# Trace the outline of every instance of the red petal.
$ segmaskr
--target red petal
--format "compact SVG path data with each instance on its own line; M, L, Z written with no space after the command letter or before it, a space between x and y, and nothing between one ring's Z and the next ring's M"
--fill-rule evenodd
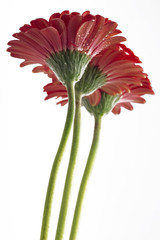
M134 58L134 62L138 63L142 63L139 58L135 55L131 49L127 48L124 44L120 44L120 46L123 50L129 54L129 57L130 55L133 60Z
M61 19L63 20L67 28L70 18L70 15L64 14L66 15L62 15Z
M43 35L54 49L56 53L57 52L58 52L62 50L62 46L60 37L58 32L55 28L51 27L47 27L49 28L46 28L42 30L41 31L41 32Z
M87 97L89 101L92 106L95 106L99 104L101 100L101 91L100 90L96 90L96 91L91 94L92 95L87 96Z
M12 46L12 47L7 49L7 51L11 51L14 50L24 52L26 52L27 56L28 54L32 55L34 54L38 56L43 57L44 55L45 54L40 54L42 53L38 51L29 44L25 42L16 40L13 40L11 41L7 44Z
M28 33L29 31L33 31L33 29L30 30L26 33L21 32L16 34L14 34L14 38L15 37L22 41L24 45L26 42L26 45L32 47L32 48L37 50L39 52L46 57L48 56L48 51L36 42L30 37Z
M44 91L49 92L65 92L63 93L67 94L67 91L65 87L61 84L57 85L58 84L54 85L53 83L49 83L51 84L46 84L48 85L44 86Z
M107 83L114 83L115 84L119 82L122 83L120 82L125 83L129 85L132 84L139 86L142 86L141 80L140 79L135 77L134 79L134 77L130 77L129 79L129 77L125 77L121 76L122 77L114 78L109 78L107 81Z
M61 17L64 15L69 15L69 11L67 10L66 10L62 12L60 16Z
M126 38L125 38L121 36L115 36L117 37L113 37L105 40L92 52L92 55L93 57L100 52L106 48L110 47L111 45L120 43L121 42L126 41Z
M96 15L95 23L93 29L89 35L86 39L83 44L83 47L85 51L90 50L90 46L98 36L105 22L105 21L104 17L100 16L101 15Z
M82 15L83 17L91 13L89 12L91 11L85 11Z
M102 70L111 63L115 61L118 57L119 55L120 57L121 53L120 51L113 51L110 49L107 50L109 51L105 51L101 58L98 59L100 59L99 62L100 69L102 69Z
M95 47L97 47L100 42L105 38L117 27L117 23L113 22L108 22L108 23L104 25L101 31L98 35L97 37L92 43L90 47L90 52L91 52L93 51Z
M122 31L118 29L114 29L112 33L111 32L110 37L113 36L114 36L118 34L122 33Z
M80 13L76 12L72 12L71 15L71 17L74 16L80 15Z
M52 19L54 20L50 21L51 26L55 28L58 31L61 38L62 46L65 51L67 47L67 31L66 26L63 20L61 19Z
M116 104L114 108L112 109L112 113L116 114L120 114L121 111L120 104Z
M120 61L116 61L110 64L103 69L104 72L108 74L113 75L118 73L122 73L126 74L124 73L142 72L143 70L141 66L137 65L136 66L133 62L126 60L118 60Z
M95 20L95 16L90 14L89 14L83 17L83 23L88 21Z
M32 64L36 64L38 62L36 61L26 60L20 64L20 67L22 67ZM40 62L39 61L39 63L40 63ZM43 65L43 62L42 63Z
M52 19L56 18L60 18L60 13L55 13L51 15L49 19L49 23Z
M70 20L68 24L68 47L71 51L72 50L76 47L75 42L76 32L77 34L78 29L80 26L82 22L83 17L78 15L74 16L70 19Z
M42 29L44 30L39 31L41 30L36 29L32 29L27 32L27 36L28 36L38 44L48 51L48 55L49 55L54 52L54 48L49 44L46 38L42 35L41 31L45 30L45 29L49 29L47 28Z
M61 104L59 105L63 106L68 103L68 98L67 100L63 100L57 103L57 104Z
M32 28L29 24L26 24L20 28L21 33L22 32L25 32Z
M94 23L93 19L92 21L88 21L83 23L79 28L77 32L75 40L75 45L79 48L77 49L83 50L82 46L83 44L83 43L87 37L91 32L93 28L94 24Z
M48 20L47 22L45 19L41 18L33 20L30 22L32 27L34 28L38 28L40 30L49 26Z
M44 63L43 60L42 60L39 58L38 58L31 56L27 57L29 56L25 57L27 56L22 53L17 53L11 52L11 56L14 57L27 60L28 61L30 61L34 63L42 63L40 64Z
M130 96L128 93L128 98L126 99L124 97L124 101L127 100L127 101L132 102L144 104L146 101L145 99L139 96L130 94ZM123 99L122 97L122 101L123 103Z
M127 102L128 103L123 103L120 105L128 110L131 110L129 111L133 110L133 108L132 104Z
M59 82L53 71L46 65L41 65L43 66L38 66L34 68L33 68L32 72L35 73L43 72L43 73L48 75L48 77L52 78L52 82L57 83L55 84L59 83ZM53 83L52 84L53 86Z
M140 95L149 94L154 94L153 89L152 91L151 87L146 88L148 87L139 87L138 89L138 87L132 90L133 95L134 94Z
M37 66L34 68L33 68L32 72L35 73L44 72L44 66L43 65L41 66Z
M133 110L133 106L129 103L124 103L120 104L122 103L117 103L113 109L112 110L113 113L116 114L120 114L121 110L121 107L123 107L127 109L128 110Z
M110 95L122 94L122 89L117 85L107 84L101 87L102 90Z
M108 65L112 63L113 62L125 60L128 60L130 62L137 63L137 59L136 59L132 56L130 55L120 48L120 46L118 45L121 45L122 44L117 45L115 45L111 46L105 50L103 50L103 53L101 59L100 57L99 65L103 68Z
M53 93L49 93L49 94L45 99L45 100L55 97L59 97L66 98L67 97L66 93L62 92L55 92Z
M40 53L33 50L34 51L27 51L27 47L26 49L22 49L14 47L11 47L6 50L12 53L10 54L17 54L21 55L23 59L33 60L33 59L37 60L37 63L39 63L38 60L46 59L43 57L45 56L38 54Z

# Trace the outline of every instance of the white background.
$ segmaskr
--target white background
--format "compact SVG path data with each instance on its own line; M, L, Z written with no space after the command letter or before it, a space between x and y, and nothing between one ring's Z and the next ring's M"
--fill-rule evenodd
M146 96L147 103L145 105L135 104L132 113L124 109L118 117L111 113L103 118L100 145L85 199L77 240L160 240L160 93L160 76L159 72L160 66L160 34L159 30L160 16L160 4L158 0L130 0L112 0L108 1L99 0L94 2L90 0L70 1L59 0L31 1L9 0L1 3L0 14L1 21L0 54L0 63L1 75L0 79L1 115L1 130L0 191L0 240L38 240L39 238L44 201L50 171L62 132L67 108L56 105L54 99L47 102L43 101L45 94L42 87L50 81L44 74L32 74L33 65L20 69L19 66L20 60L11 58L6 51L8 41L12 39L12 34L18 31L19 27L33 19L40 17L48 19L52 13L66 10L82 12L89 9L93 14L100 14L117 22L127 40L127 44L143 62L143 69L148 73L156 96ZM72 198L64 240L68 240L71 220L79 182L85 163L91 142L93 126L93 118L82 108L82 126L80 152L76 169ZM56 189L51 226L49 236L49 240L54 238L64 179L68 161L71 138L70 138L60 171Z

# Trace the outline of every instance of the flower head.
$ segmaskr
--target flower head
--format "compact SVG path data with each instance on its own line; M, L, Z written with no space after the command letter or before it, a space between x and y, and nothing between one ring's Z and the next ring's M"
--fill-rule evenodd
M141 81L141 85L137 86L136 86L132 84L129 85L129 92L128 89L123 91L121 94L117 94L111 95L107 93L107 85L101 88L96 90L95 92L88 96L84 98L83 99L83 104L90 113L94 115L101 115L101 116L110 112L111 111L115 114L120 114L121 110L121 106L129 110L133 110L132 102L133 103L141 103L141 104L146 102L144 98L142 96L146 94L154 94L149 80L147 76L144 81ZM105 92L105 88L106 86L106 90Z
M16 33L13 36L18 40L13 40L8 43L11 47L7 48L13 57L24 59L20 66L22 67L29 64L35 64L48 65L55 73L60 81L65 85L70 81L78 81L81 77L90 60L101 51L108 46L125 41L125 38L120 36L114 36L120 33L116 28L118 24L99 15L91 15L89 11L84 12L82 15L76 12L69 13L69 11L65 11L61 13L56 13L51 16L48 21L41 18L34 20L20 28L20 32Z
M138 57L128 48L124 44L116 44L116 43L108 47L107 47L93 58L86 69L80 81L76 85L76 89L84 95L88 95L100 87L106 92L111 95L121 94L123 90L129 90L129 85L132 84L137 85L141 85L141 80L146 78L146 74L143 73L143 69L136 63L141 63Z

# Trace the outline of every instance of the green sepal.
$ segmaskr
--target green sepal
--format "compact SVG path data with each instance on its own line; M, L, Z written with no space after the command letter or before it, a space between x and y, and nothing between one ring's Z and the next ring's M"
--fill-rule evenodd
M90 57L84 53L74 50L75 51L68 50L64 51L63 49L63 51L56 53L52 54L51 57L46 60L47 63L50 68L54 71L58 78L64 85L68 85L68 82L72 82L77 81L80 79L84 72L90 60Z
M86 97L83 97L82 102L83 106L85 107L88 112L96 117L102 116L109 113L113 108L118 100L119 100L120 96L118 95L116 95L112 96L104 92L102 92L101 95L101 99L100 103L96 106L92 106L89 101Z
M90 94L100 87L104 85L106 82L106 75L101 72L98 68L90 64L89 63L82 77L79 82L76 83L75 88L75 89L83 95L85 96Z

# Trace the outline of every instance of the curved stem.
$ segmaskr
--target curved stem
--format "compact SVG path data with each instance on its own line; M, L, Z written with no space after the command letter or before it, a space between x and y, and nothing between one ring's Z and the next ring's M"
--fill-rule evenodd
M71 190L71 186L72 182L74 169L75 167L76 159L78 151L79 140L80 130L80 115L81 101L81 97L77 92L76 97L76 106L74 124L73 134L72 145L71 150L70 159L67 172L64 189L61 206L59 217L56 234L55 240L61 240L63 237L64 230L67 213L69 201L70 194Z
M54 192L56 179L58 171L65 148L67 141L71 128L73 120L74 115L75 103L75 98L74 85L75 84L71 83L67 87L69 103L68 104L68 110L66 118L66 120L63 132L59 146L54 161L50 175L46 197L43 215L41 231L40 240L47 240L48 236L49 223L50 219L52 203Z
M82 179L79 191L76 205L74 215L71 229L70 236L69 240L75 240L76 238L78 226L83 201L86 188L88 180L89 177L91 172L94 161L98 146L100 132L101 126L101 117L95 117L94 135L93 138L91 147L87 162Z

